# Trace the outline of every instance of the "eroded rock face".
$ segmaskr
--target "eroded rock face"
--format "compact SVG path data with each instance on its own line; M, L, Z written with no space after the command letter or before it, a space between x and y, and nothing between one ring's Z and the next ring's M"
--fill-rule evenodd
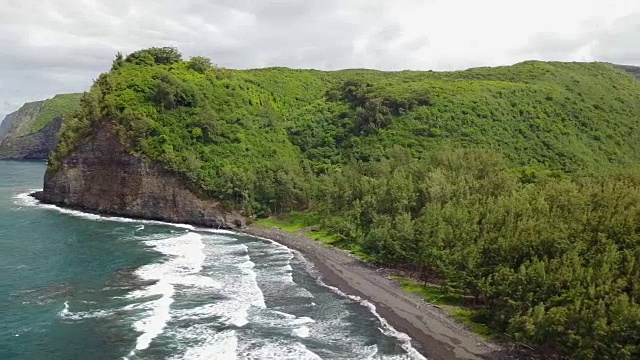
M45 128L37 132L22 136L10 136L0 141L0 159L47 159L49 155L55 147L58 139L57 135L60 130L62 122L62 118L57 118L49 123Z
M140 158L130 155L108 125L97 130L70 155L64 159L58 169L54 172L49 169L45 175L43 192L34 195L43 202L104 214L180 223L187 223L201 226L229 228L243 226L244 218L236 213L224 212L218 202L199 198L178 175L165 170L156 164L151 164Z
M57 144L58 136L64 118L69 116L79 107L82 94L76 93L74 94L60 94L46 100L26 103L16 111L6 116L0 125L0 159L47 159Z
M55 119L44 128L36 132L32 132L29 128L38 115L44 105L45 101L39 101L24 104L19 110L6 116L0 127L0 159L46 159L55 146L57 138L57 134L60 129L62 119Z

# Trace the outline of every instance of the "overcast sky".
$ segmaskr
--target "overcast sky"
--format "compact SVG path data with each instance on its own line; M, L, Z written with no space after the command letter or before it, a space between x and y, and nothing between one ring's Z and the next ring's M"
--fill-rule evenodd
M177 46L185 56L204 55L220 66L235 68L282 66L324 69L354 68L450 70L479 66L511 64L529 59L576 61L601 61L640 65L640 0L546 0L528 1L496 0L175 0L0 0L0 119L26 101L45 99L59 93L85 91L100 73L108 70L116 51L129 52L150 46Z

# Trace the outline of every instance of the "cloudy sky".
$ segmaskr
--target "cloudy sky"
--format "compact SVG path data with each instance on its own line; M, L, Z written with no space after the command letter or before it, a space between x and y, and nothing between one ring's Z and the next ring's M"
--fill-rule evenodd
M186 56L207 55L219 66L238 68L281 66L326 69L353 68L454 70L477 66L510 64L529 59L576 61L601 61L640 65L640 0L543 0L531 1L493 0L151 0L0 0L0 120L6 113L16 110L23 102L47 98L59 93L85 91L98 74L108 69L116 51L129 52L150 46L177 46Z

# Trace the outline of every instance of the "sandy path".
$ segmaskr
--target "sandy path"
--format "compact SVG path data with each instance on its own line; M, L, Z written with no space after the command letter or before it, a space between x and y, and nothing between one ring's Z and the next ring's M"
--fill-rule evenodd
M344 251L329 247L308 237L288 234L276 228L269 229L251 227L243 229L244 233L271 239L300 252L315 265L321 274L324 282L340 289L346 293L359 296L375 304L378 312L396 329L409 335L416 349L430 360L448 359L503 359L510 358L500 346L486 341L465 329L465 327L452 319L441 310L423 301L419 296L402 291L396 282L388 278Z

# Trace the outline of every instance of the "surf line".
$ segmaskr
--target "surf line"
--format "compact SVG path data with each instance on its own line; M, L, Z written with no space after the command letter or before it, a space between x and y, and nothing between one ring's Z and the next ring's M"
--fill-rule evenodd
M151 297L161 296L154 300L134 305L130 308L145 308L148 315L136 321L133 325L134 329L140 333L136 340L135 348L131 351L125 359L135 355L137 351L147 350L155 338L162 334L172 317L171 309L176 291L176 285L188 285L210 287L217 285L212 281L205 281L199 277L205 259L203 237L199 234L192 231L182 235L161 239L144 241L156 251L166 256L165 260L159 263L153 263L142 266L134 273L143 280L154 280L158 282L143 289L132 292L127 297L133 299L147 299Z
M260 236L244 233L240 233L243 235L269 242L278 246L288 249L290 253L303 260L306 265L307 272L314 277L317 283L322 286L343 297L348 298L357 302L362 306L366 307L380 322L382 326L379 330L384 334L392 337L398 340L401 344L401 346L413 360L428 360L423 355L419 353L411 343L411 337L408 335L395 329L387 320L378 313L374 304L369 301L358 296L348 294L344 292L336 287L328 285L322 281L322 273L318 271L313 263L305 257L303 253L297 250L288 247L280 243L275 240Z
M55 205L42 203L30 195L35 192L42 190L40 189L33 189L27 192L19 194L14 197L16 205L37 207L50 210L54 210L59 212L65 214L90 220L99 221L109 221L127 223L132 223L169 226L196 231L197 229L192 225L151 220L137 219L122 217L109 216L75 210L68 209ZM143 228L138 229L142 230Z
M272 239L234 231L202 228L197 228L191 225L171 223L153 220L144 220L116 217L105 216L74 210L66 209L55 205L43 204L31 196L32 191L26 193L20 194L14 198L21 200L22 205L35 206L56 210L63 213L92 220L105 221L128 222L147 224L164 225L197 231L201 231L225 234L239 234L267 241L288 249L292 252L300 255L309 264L313 267L313 264L307 260L301 252L290 248ZM377 313L375 305L368 301L357 296L347 294L335 287L328 285L322 281L320 277L315 280L321 285L342 296L356 301L367 308L372 314L378 318L382 325L381 331L388 334L401 342L403 348L414 360L427 360L411 344L411 338L406 334L396 330L382 316ZM128 356L122 358L127 360L136 353L134 349Z

